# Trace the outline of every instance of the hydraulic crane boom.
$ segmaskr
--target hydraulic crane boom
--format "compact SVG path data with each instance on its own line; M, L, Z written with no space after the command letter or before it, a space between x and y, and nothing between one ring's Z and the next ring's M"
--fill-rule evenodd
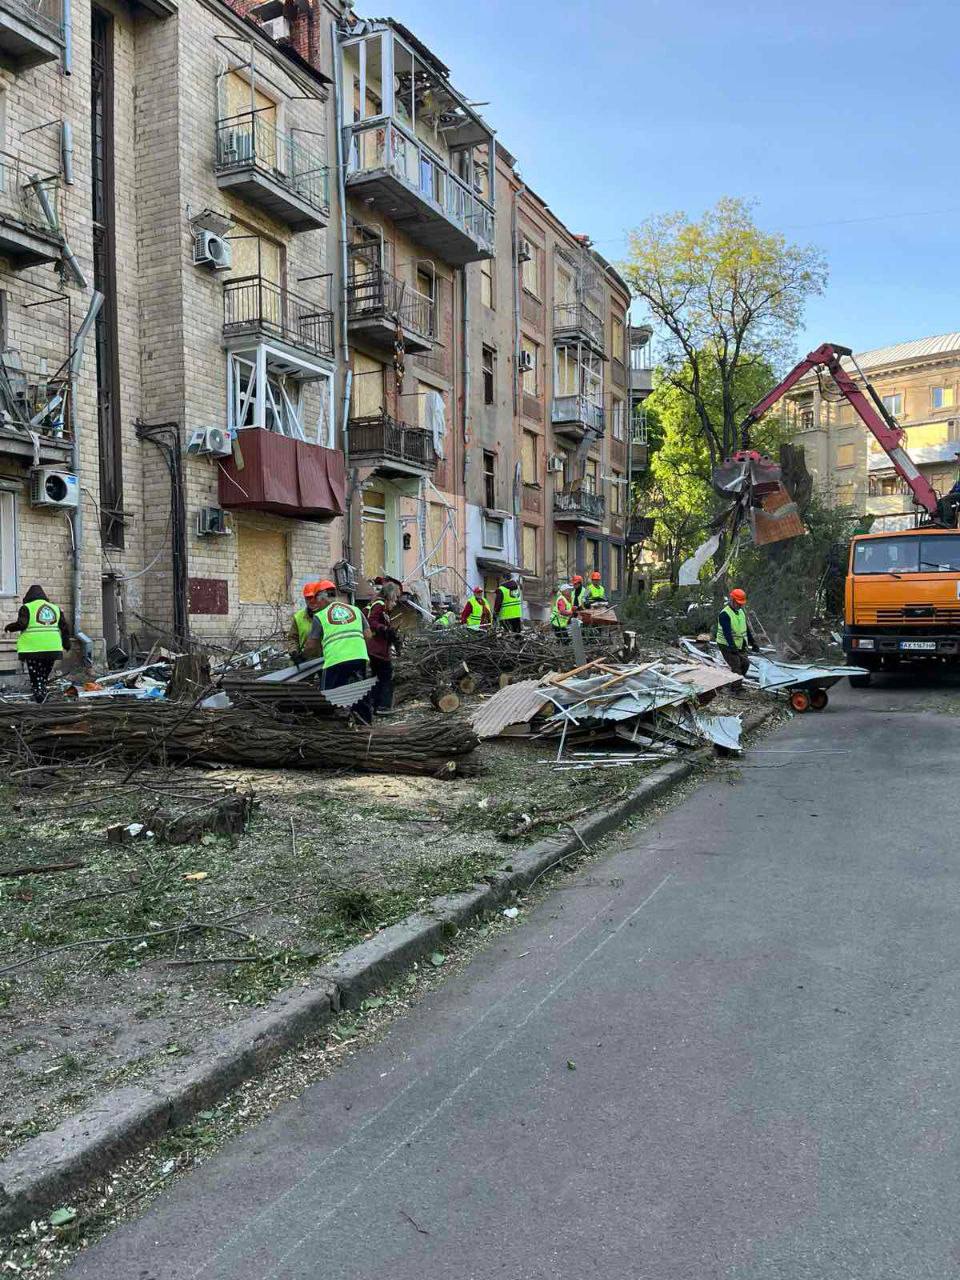
M803 377L814 369L823 368L829 372L838 388L888 456L896 472L910 488L917 506L923 509L933 522L953 526L957 517L950 514L951 508L942 502L929 482L919 471L903 447L904 432L889 413L871 384L866 379L866 393L842 366L841 357L854 355L851 349L827 343L810 352L780 383L751 409L742 423L741 432L745 448L748 429Z

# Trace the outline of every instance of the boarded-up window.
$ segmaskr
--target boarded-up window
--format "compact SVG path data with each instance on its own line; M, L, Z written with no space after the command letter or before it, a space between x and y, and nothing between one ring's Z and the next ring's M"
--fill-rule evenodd
M524 335L521 339L521 378L523 393L535 396L539 394L539 346Z
M836 464L839 467L853 466L855 460L855 446L852 444L846 444L837 447Z
M353 375L351 391L351 418L367 417L381 413L384 408L384 364L360 352L355 352L353 358Z
M537 536L536 526L524 525L522 529L522 568L534 576L538 573Z
M480 289L482 305L488 308L494 308L494 283L493 264L492 260L483 260L480 265Z
M618 546L611 546L609 558L609 580L610 590L613 592L619 591L621 583L621 561L622 549Z
M622 361L624 358L624 326L622 318L617 315L611 315L611 353L612 357Z
M446 508L442 503L430 503L428 509L427 534L427 564L431 567L442 567L445 563L445 546Z
M836 486L836 499L837 505L846 506L852 506L854 501L854 487L852 483L844 483Z
M541 270L542 248L532 243L528 243L529 256L522 264L522 282L524 290L537 298L541 298Z
M522 441L522 478L524 483L531 484L536 484L538 479L537 456L537 437L535 433L528 431L524 431Z
M583 486L585 491L592 494L597 494L600 492L599 487L599 464L597 460L593 459L587 459L585 467Z
M288 600L288 559L287 536L284 532L237 523L237 548L240 603L281 605Z
M558 583L567 580L571 572L571 543L569 535L558 532L555 536L555 573Z
M576 293L573 272L568 266L557 260L555 264L555 304L560 305L568 305L576 302Z
M365 578L373 578L384 573L386 557L385 532L386 526L386 500L383 492L367 488L362 495L361 537L362 541L362 573Z
M275 100L265 93L255 82L235 71L229 71L223 79L222 102L225 117L229 123L223 127L220 146L230 146L240 157L253 159L265 166L283 168L283 160L278 147L277 129L278 121L278 106Z

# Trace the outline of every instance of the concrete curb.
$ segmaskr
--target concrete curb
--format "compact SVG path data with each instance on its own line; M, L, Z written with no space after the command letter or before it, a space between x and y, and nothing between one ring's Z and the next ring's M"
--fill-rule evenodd
M368 994L423 956L439 948L455 930L493 909L566 858L622 825L625 820L693 774L711 753L706 749L657 768L617 805L596 814L566 836L550 838L516 852L485 885L435 899L427 910L412 915L353 948L314 974L309 990L293 989L274 999L265 1009L216 1035L184 1072L169 1071L149 1084L116 1089L50 1131L38 1135L0 1163L0 1232L12 1232L47 1212L91 1179L222 1098L229 1090L266 1068L282 1054L328 1022L341 1008L356 1009ZM744 732L754 732L774 714L772 706L745 716Z

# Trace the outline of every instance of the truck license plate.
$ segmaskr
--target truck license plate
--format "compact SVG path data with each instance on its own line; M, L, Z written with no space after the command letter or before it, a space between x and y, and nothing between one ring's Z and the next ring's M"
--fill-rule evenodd
M935 651L937 646L935 641L909 641L900 641L900 649L914 651Z

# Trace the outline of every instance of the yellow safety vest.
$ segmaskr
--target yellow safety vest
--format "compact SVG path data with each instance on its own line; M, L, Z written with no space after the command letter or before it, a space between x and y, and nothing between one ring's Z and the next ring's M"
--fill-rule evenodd
M313 615L309 613L305 606L294 613L294 622L296 627L299 647L303 649L311 631L313 619Z
M508 620L521 617L522 611L522 596L519 588L513 589L501 584L499 591L501 598L501 604L499 616L501 620Z
M468 602L470 609L470 613L467 619L466 625L475 628L480 627L485 607L489 611L489 604L485 597L479 599L475 596L471 596Z
M367 661L368 655L364 632L363 616L358 608L343 602L335 601L315 615L321 631L324 669L349 661Z
M556 627L564 628L568 627L570 621L573 605L561 594L556 597L551 614L551 624ZM567 612L561 612L560 606L562 601L566 608Z
M728 605L720 613L721 618L725 613L730 620L733 641L733 647L738 650L747 648L748 639L748 626L745 609L735 609ZM718 619L716 634L716 644L726 645L727 641L723 629Z
M27 628L18 634L17 647L17 655L50 654L59 654L64 651L59 626L61 611L59 607L47 600L35 600L24 604L29 617Z
M605 589L602 584L598 584L590 583L587 588L591 600L605 599Z

